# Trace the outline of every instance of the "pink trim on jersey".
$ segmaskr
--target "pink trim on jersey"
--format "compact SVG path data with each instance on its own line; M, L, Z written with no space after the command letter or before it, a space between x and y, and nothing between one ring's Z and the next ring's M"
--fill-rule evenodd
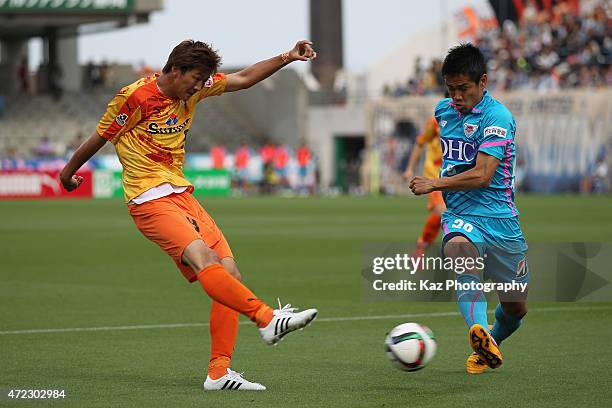
M474 314L474 309L475 303L479 297L481 293L480 291L478 292L477 292L472 301L470 312L472 323L475 323Z
M506 156L504 160L504 174L505 178L506 190L507 201L509 206L512 211L513 216L517 216L512 200L512 189L510 183L510 144L508 144L506 148Z
M463 317L465 323L468 328L470 328L470 325L466 317L462 314L461 313L462 319ZM462 296L470 294L467 292L465 292L457 298L457 302L459 303Z
M479 148L488 147L498 146L502 146L511 142L513 140L511 139L506 139L504 140L491 142L487 142L480 145Z
M451 102L447 102L448 106L454 107L452 108L455 110L459 117L460 119L463 116L462 113L458 110L457 105Z
M445 236L446 235L449 233L449 230L446 223L447 222L443 223L443 228Z

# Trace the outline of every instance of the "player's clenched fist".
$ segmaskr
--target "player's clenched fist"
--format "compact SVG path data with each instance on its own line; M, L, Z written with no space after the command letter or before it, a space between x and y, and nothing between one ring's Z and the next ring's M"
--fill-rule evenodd
M69 192L75 190L83 181L83 177L81 176L76 176L76 175L69 178L61 177L60 176L60 180L64 188Z
M415 176L410 182L409 186L412 192L417 195L427 194L435 190L434 179L431 179L420 176Z
M312 60L316 58L317 54L312 47L312 42L308 40L302 40L297 42L295 46L288 53L289 60L292 61L298 60L305 61Z

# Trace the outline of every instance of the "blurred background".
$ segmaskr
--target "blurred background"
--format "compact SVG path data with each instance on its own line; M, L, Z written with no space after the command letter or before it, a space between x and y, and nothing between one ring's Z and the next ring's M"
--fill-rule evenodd
M237 2L234 9L227 11L214 2L190 0L0 0L0 198L64 197L56 175L72 152L92 133L109 100L123 85L160 70L173 46L188 37L213 43L223 57L222 72L232 72L291 48L297 39L308 38L314 42L319 57L310 64L294 63L249 90L206 100L200 104L189 134L185 172L200 195L237 196L267 194L291 196L408 194L402 175L415 140L445 90L440 67L448 48L466 40L478 45L487 58L490 91L513 111L517 124L517 150L516 187L521 191L547 193L605 194L609 192L612 139L611 110L612 9L609 2L593 0L438 0L429 2L340 0L316 0ZM122 197L121 168L110 143L81 170L87 181L77 194L82 197Z

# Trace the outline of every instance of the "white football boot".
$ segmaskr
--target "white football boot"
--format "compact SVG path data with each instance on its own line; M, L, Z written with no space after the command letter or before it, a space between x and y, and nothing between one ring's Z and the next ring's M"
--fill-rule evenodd
M216 380L212 380L208 375L203 385L204 390L208 391L223 390L254 391L266 390L266 387L261 384L248 381L242 377L242 373L239 373L227 368L227 374Z
M317 309L309 309L299 312L295 312L298 308L292 308L290 303L282 307L279 299L279 308L273 311L273 318L267 326L259 329L262 338L264 342L270 345L275 345L287 334L298 329L302 329L311 323L316 317L318 312Z

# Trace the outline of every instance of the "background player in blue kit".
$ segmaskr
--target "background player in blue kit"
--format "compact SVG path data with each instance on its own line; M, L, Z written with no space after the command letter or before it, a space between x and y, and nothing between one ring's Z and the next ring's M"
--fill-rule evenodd
M484 271L472 270L458 275L457 283L468 284L490 278L496 282L528 282L529 274L526 258L527 245L523 237L518 220L518 211L514 203L515 122L512 115L506 107L491 96L486 89L487 77L484 56L477 47L467 42L451 49L444 60L442 72L451 98L442 99L436 106L434 115L440 127L443 162L439 179L414 177L409 186L415 195L427 194L433 191L442 191L447 208L442 218L444 256L452 258L463 257L485 257ZM498 293L500 301L495 310L495 323L490 331L487 320L487 303L483 292L475 289L457 289L457 299L459 308L469 329L469 340L474 352L467 360L467 373L477 374L484 372L487 367L497 368L504 362L498 345L518 328L527 311L525 294Z

